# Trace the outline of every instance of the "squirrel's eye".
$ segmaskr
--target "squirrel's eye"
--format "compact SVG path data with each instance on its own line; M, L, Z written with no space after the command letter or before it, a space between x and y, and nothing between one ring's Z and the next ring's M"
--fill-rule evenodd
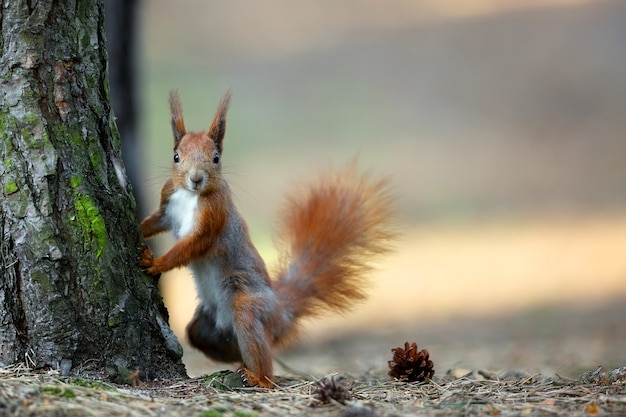
M218 153L215 153L213 156L213 163L215 164L219 163L220 157Z
M174 158L173 158L175 163L181 162L180 161L180 157L178 153L176 153L174 154Z

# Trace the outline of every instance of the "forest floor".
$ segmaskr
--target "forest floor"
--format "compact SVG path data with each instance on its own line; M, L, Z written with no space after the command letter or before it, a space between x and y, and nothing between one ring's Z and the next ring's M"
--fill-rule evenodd
M309 342L282 355L277 362L277 387L272 390L249 388L227 388L231 381L238 380L235 373L224 371L177 381L134 381L136 386L124 386L77 377L62 377L55 371L34 371L21 366L0 369L0 416L201 416L205 417L275 415L348 416L551 416L626 415L626 302L615 299L593 308L582 309L571 306L554 307L497 318L455 319L437 323L408 324L376 332L361 332L332 337L317 343ZM410 334L420 334L417 343L424 340L434 362L435 375L430 382L416 383L393 381L386 375L391 348L401 346Z

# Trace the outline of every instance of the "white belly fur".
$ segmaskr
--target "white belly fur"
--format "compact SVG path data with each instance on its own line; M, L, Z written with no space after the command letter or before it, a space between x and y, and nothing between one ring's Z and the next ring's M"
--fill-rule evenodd
M223 282L224 279L222 269L216 259L203 259L192 262L189 266L192 272L199 298L202 304L207 308L212 311L216 322L216 327L220 329L230 329L233 325L233 314L231 310L230 300L231 296L226 293L226 289Z
M227 301L229 297L225 292L221 268L217 259L198 259L188 265L192 272L199 298L204 305L214 312L217 328L232 328L232 314L230 305ZM174 235L177 240L190 233L194 228L196 211L198 204L198 195L185 189L178 189L170 197L166 211Z

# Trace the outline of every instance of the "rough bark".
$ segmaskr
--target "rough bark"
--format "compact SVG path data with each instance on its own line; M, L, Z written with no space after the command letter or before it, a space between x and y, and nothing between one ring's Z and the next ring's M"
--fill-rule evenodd
M167 314L156 287L136 266L137 250L142 243L132 194L120 153L120 141L109 102L102 0L55 0L25 1L2 2L0 20L0 114L1 184L0 319L0 366L24 361L31 366L60 368L63 373L107 370L109 376L123 378L126 372L138 369L144 378L183 376L182 349L167 324Z

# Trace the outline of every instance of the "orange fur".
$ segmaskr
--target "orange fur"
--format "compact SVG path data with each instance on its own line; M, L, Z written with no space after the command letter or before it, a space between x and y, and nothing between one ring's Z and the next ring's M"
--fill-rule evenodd
M279 236L282 248L281 265L275 287L283 303L297 318L318 314L320 309L329 308L338 311L345 311L356 302L365 298L363 277L370 271L372 259L391 250L389 241L394 237L389 222L393 215L393 202L387 180L370 181L369 175L358 175L354 163L341 172L327 175L315 185L306 189L301 193L290 196L279 220Z
M262 298L256 297L252 297L244 293L240 293L232 299L232 304L236 326L240 334L238 335L241 354L246 368L249 381L262 387L269 387L273 378L273 368L271 350L272 334L272 322L263 323L262 317L266 314L267 308L266 302Z
M185 266L195 259L214 256L219 248L216 242L225 226L227 218L227 205L223 192L214 192L207 195L205 199L201 200L199 219L199 225L191 235L182 238L164 255L156 259L149 260L151 253L148 248L141 256L141 266L145 268L147 273L153 275L159 274L181 266ZM173 192L173 183L169 180L163 188L162 201L160 208L144 220L141 225L144 237L148 238L167 229L162 222L163 210L168 202L168 198Z
M162 189L160 206L140 224L144 237L148 238L171 228L178 240L174 246L162 256L155 259L149 247L141 254L139 263L147 273L155 275L177 267L188 265L192 269L200 303L192 320L186 329L191 344L211 358L222 361L241 361L248 383L270 388L273 380L272 348L286 345L296 337L298 320L303 317L319 315L324 309L344 311L365 297L365 276L371 269L371 260L389 250L389 240L394 236L389 226L393 207L387 180L373 180L367 175L358 174L354 163L342 172L326 175L317 183L290 197L282 213L279 232L283 248L282 262L275 281L270 279L264 263L250 240L246 224L235 207L227 184L221 174L220 161L231 94L227 93L220 102L207 132L187 132L183 120L181 103L177 93L170 93L171 122L174 139L174 161L171 178Z

